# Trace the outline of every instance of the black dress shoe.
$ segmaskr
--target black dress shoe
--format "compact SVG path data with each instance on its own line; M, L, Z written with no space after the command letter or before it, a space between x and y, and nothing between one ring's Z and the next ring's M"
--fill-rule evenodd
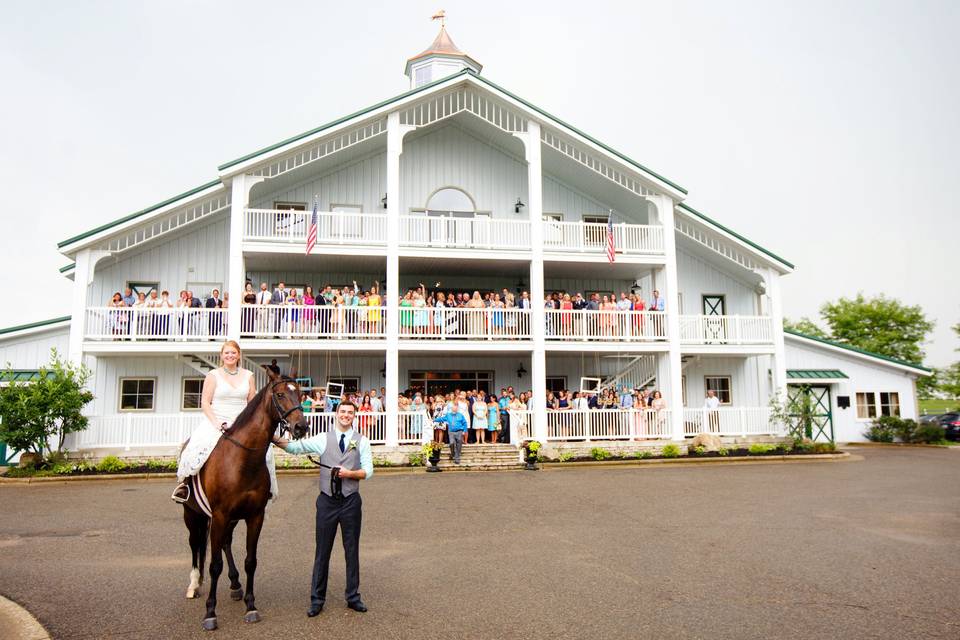
M369 611L362 601L358 600L354 602L347 603L348 608L361 613Z
M310 606L307 612L308 617L313 617L317 616L321 612L323 608L323 604L314 604Z

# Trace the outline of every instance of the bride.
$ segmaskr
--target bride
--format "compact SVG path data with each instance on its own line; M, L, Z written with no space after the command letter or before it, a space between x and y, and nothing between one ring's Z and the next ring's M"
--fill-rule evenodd
M252 372L240 367L241 351L238 342L228 339L220 349L221 366L207 373L202 389L201 407L204 418L194 430L180 454L177 474L179 483L172 496L173 500L182 503L188 499L189 493L186 481L189 477L197 474L219 441L223 431L230 427L236 418L257 393ZM267 450L266 457L271 479L271 492L274 498L278 493L272 447Z

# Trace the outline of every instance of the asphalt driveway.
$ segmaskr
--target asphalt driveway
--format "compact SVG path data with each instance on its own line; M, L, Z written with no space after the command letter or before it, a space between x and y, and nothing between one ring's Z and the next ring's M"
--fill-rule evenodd
M361 594L371 611L361 615L344 608L342 547L335 546L326 610L314 620L305 617L312 550L315 479L281 476L281 500L268 511L262 542L256 592L263 622L243 625L243 604L230 601L222 578L218 632L202 632L203 600L185 600L190 553L179 509L168 500L168 480L0 486L0 593L24 605L58 638L328 637L367 638L960 638L960 450L912 449L857 449L860 461L729 466L597 468L537 472L459 473L376 476L363 484L364 518L361 546ZM234 547L242 559L242 524Z

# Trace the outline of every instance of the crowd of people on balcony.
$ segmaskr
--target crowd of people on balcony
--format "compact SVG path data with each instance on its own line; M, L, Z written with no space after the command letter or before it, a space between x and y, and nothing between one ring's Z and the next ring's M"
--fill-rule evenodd
M379 291L379 282L363 290L354 280L353 286L334 287L328 284L316 292L309 284L300 289L293 287L287 289L285 282L281 281L272 291L266 282L261 283L259 291L255 291L251 282L246 282L243 300L244 306L241 317L241 334L262 337L311 337L336 336L361 337L383 336L385 317L382 309L383 301Z
M163 340L168 339L206 338L212 340L226 335L226 314L213 311L219 309L227 309L229 305L228 294L221 297L218 289L213 289L210 295L204 299L194 296L193 291L181 290L176 301L171 301L169 291L152 288L147 292L141 291L135 292L129 287L124 289L124 293L115 292L107 306L110 310L106 315L106 330L121 339Z

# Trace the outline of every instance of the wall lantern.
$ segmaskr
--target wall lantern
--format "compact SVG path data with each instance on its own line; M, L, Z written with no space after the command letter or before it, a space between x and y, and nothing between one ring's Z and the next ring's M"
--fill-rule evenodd
M522 378L527 372L522 362L517 370L517 372L518 378Z
M518 196L517 202L515 204L515 213L520 213L521 208L526 206L521 200Z
M387 209L388 205L388 201L387 196L389 195L385 193L381 201L383 209Z

